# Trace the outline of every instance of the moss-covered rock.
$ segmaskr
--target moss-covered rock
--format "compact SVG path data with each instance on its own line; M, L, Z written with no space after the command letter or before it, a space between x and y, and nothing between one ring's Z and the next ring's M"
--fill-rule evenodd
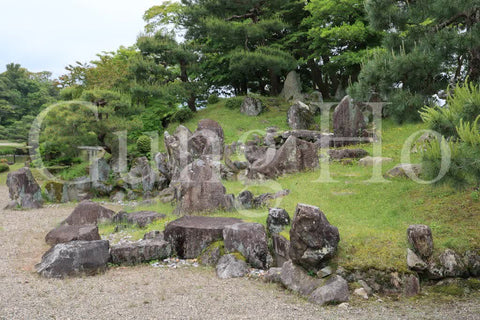
M49 201L53 202L58 203L62 202L64 184L56 181L50 181L46 182L44 187L45 191L45 194L48 200Z

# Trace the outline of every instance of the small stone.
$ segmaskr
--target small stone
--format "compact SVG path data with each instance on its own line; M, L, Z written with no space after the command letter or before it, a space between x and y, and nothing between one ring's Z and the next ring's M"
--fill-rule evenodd
M371 295L373 292L372 288L363 280L359 280L358 282L366 292L369 295Z
M354 290L354 294L366 300L368 300L368 295L365 289L363 288L359 288Z
M270 234L279 233L284 229L284 227L289 225L290 223L290 218L286 210L281 208L269 208L269 211L267 219L267 230L268 230Z
M393 161L393 159L392 158L384 157L374 157L368 156L363 158L358 161L359 165L366 166L374 166L379 165L384 163Z
M317 276L320 278L324 278L332 274L333 272L331 267L329 266L323 268L317 272Z
M324 286L322 286L313 291L309 298L310 301L318 304L323 305L327 303L338 303L345 302L349 300L349 292L348 285L347 281L340 276L336 275L329 279Z
M237 259L233 254L229 254L221 257L217 265L216 270L217 276L221 279L227 279L231 278L242 277L246 275L248 271L248 267L246 262L242 260Z
M341 303L338 305L338 308L346 310L350 307L349 303L345 302Z
M428 265L417 255L416 255L414 251L408 248L407 251L407 266L411 269L415 271L423 271L427 269Z
M427 259L432 256L434 246L433 243L433 239L431 229L426 225L422 225L418 224L416 225L410 225L407 230L407 238L409 242L412 246L415 252L419 254L421 258Z

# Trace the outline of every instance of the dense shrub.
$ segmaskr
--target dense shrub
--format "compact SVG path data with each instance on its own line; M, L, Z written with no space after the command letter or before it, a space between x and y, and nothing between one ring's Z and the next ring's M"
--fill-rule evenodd
M209 105L218 103L220 100L220 99L217 95L213 94L208 97L207 102Z
M244 99L243 97L234 97L230 98L226 101L225 106L229 109L235 110L239 110L241 106Z
M186 108L181 108L173 114L171 118L171 122L178 122L182 123L187 121L191 119L194 115L193 113L190 109Z
M3 172L5 172L9 170L9 168L8 164L4 163L0 163L0 173Z
M147 155L151 150L151 139L149 136L143 135L139 137L136 142L138 152L139 152L143 155Z

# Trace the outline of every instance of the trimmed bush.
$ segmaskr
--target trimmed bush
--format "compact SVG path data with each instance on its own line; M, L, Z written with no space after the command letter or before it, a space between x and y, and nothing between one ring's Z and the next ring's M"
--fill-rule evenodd
M138 138L136 143L137 145L137 150L143 155L144 155L148 154L151 150L151 139L149 136L143 135Z
M220 99L217 95L213 94L208 97L207 102L209 105L218 103L220 100Z
M227 100L225 104L226 108L233 110L240 110L242 104L244 99L243 97L232 97Z
M9 171L9 167L8 164L4 163L0 163L0 173L3 172Z
M178 122L182 123L187 121L193 118L193 113L190 109L186 108L181 108L173 114L171 118L171 122Z

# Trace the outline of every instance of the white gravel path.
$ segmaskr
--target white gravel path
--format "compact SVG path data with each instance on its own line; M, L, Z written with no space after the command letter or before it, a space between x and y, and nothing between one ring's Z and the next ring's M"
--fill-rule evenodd
M62 205L27 211L12 211L0 210L0 319L369 319L480 319L480 305L478 295L462 301L437 303L428 299L382 302L353 300L347 310L336 306L320 307L282 289L278 285L266 284L257 280L242 279L218 280L212 268L188 268L178 269L154 268L147 265L111 269L102 275L64 280L43 279L35 273L34 267L48 247L44 242L44 235L71 212L72 206ZM8 194L6 187L0 186L0 209L6 205Z

